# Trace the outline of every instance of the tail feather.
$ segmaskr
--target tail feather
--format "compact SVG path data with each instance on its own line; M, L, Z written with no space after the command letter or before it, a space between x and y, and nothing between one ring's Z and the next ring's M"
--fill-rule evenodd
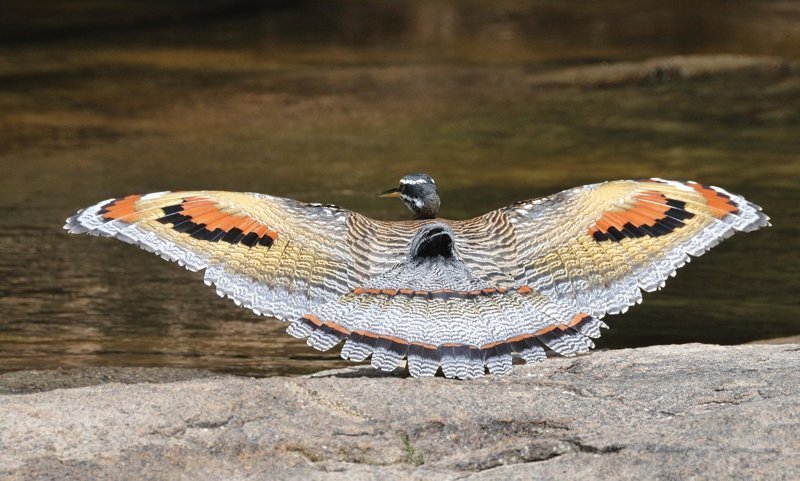
M370 357L372 366L385 371L396 369L406 357L410 374L415 377L435 375L439 369L447 378L474 379L488 373L498 375L510 372L515 354L527 362L539 362L545 359L545 346L560 354L570 356L587 351L594 346L590 338L599 336L603 322L584 314L578 314L565 321L550 316L563 312L563 306L546 304L551 302L533 290L522 287L517 289L488 289L483 291L430 293L393 290L359 289L321 307L317 314L303 316L288 327L289 335L302 338L307 337L309 345L319 350L327 350L344 340L341 357L355 361L363 361ZM496 314L510 308L513 312L503 320ZM526 318L526 323L509 323L508 319ZM447 332L447 342L441 342L443 330ZM496 317L489 333L489 319ZM346 313L350 317L343 319L336 317Z

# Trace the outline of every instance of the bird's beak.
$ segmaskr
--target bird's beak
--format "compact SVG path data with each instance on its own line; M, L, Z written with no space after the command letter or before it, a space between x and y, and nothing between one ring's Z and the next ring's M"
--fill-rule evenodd
M383 198L387 198L400 197L400 192L399 188L394 188L389 190L388 190L380 194L379 197Z

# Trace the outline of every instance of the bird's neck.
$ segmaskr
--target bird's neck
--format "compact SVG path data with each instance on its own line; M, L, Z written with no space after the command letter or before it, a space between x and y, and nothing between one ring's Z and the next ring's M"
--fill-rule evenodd
M429 204L423 204L422 207L411 209L414 213L414 220L435 219L439 211L438 206L436 206Z
M420 198L403 198L405 204L412 212L415 220L436 219L440 205L439 197L434 194L432 195L427 195Z
M414 211L414 219L417 220L435 219L439 210L435 209L424 208L419 210Z

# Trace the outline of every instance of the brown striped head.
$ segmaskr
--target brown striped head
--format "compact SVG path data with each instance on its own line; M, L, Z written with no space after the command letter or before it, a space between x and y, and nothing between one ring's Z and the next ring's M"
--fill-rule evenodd
M405 175L400 181L399 187L383 192L379 197L397 197L401 199L408 209L412 211L415 219L431 219L436 218L440 205L440 200L435 182L429 175L421 173Z

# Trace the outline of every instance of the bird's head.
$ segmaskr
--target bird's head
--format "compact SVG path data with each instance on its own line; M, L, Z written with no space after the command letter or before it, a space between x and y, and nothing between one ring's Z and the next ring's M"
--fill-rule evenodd
M440 206L440 200L435 182L429 175L421 173L409 174L400 179L399 187L383 192L379 197L399 197L403 202L414 214L414 219L432 219L436 217Z

